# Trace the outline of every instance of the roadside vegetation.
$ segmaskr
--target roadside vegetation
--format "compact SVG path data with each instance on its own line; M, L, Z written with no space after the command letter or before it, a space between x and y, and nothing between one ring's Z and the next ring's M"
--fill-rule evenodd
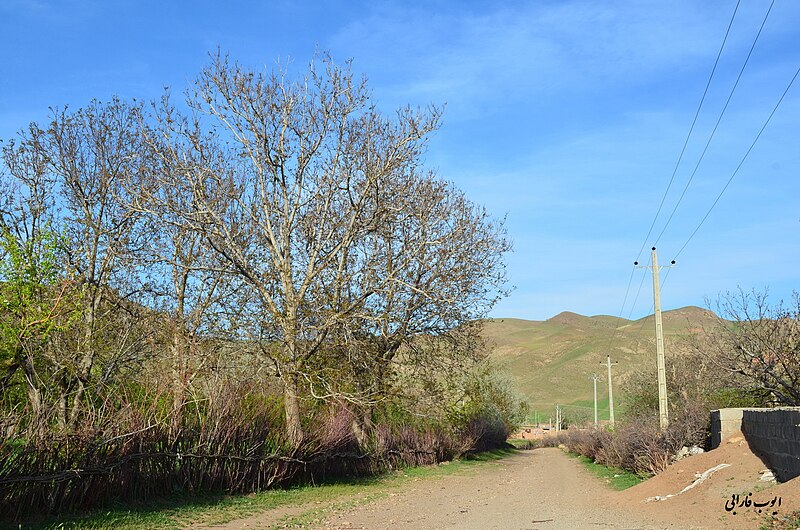
M81 108L55 108L48 123L33 123L3 143L0 184L0 517L10 520L168 498L243 493L369 475L408 466L430 464L501 445L526 412L509 383L489 361L478 324L506 290L504 256L510 247L503 224L449 183L423 167L427 139L440 125L441 110L404 108L389 116L378 113L365 81L322 53L299 75L284 69L254 72L217 53L178 103L167 92L158 102L94 101Z
M645 479L641 476L621 468L605 466L597 463L585 456L575 455L590 472L605 482L613 489L620 491L636 485Z
M655 367L640 370L627 379L621 389L622 410L615 429L596 429L591 427L566 429L543 440L546 445L563 445L572 453L583 456L600 465L620 468L644 477L659 473L672 463L680 448L695 446L709 450L710 436L710 410L728 407L764 407L776 405L797 405L797 388L800 345L800 299L796 294L792 304L768 305L765 293L740 293L722 295L718 304L723 316L712 329L703 330L690 340L689 353L667 358L667 381L670 421L667 429L660 430L658 415L658 398Z
M796 511L789 514L776 516L772 516L769 521L761 526L761 530L795 530L800 527L800 511Z
M477 453L463 459L443 462L437 465L411 467L367 477L338 480L325 483L267 490L243 495L195 495L181 494L132 506L117 504L88 515L76 515L56 518L46 517L25 524L22 528L32 529L99 529L103 528L138 529L179 528L191 524L219 524L273 510L284 508L288 511L280 522L280 527L295 527L318 518L334 509L356 506L389 495L396 489L410 481L471 472L507 456L511 450L506 449Z

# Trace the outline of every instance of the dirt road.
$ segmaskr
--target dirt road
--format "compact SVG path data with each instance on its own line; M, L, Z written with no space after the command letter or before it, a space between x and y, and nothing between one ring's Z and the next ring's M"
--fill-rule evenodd
M352 499L319 505L287 507L213 527L195 526L191 528L241 529L299 527L305 528L326 529L386 529L417 530L454 528L463 529L570 529L697 529L720 530L761 528L765 515L754 509L727 510L732 493L756 500L782 499L780 515L800 509L800 478L780 485L769 485L759 481L765 465L750 449L743 436L729 438L719 449L679 461L656 477L622 492L616 492L586 470L580 462L554 447L519 452L495 462L486 463L441 476L410 480L377 494L358 494ZM647 501L655 496L668 496L664 501Z
M522 452L468 475L453 475L413 483L392 496L330 516L317 528L336 529L429 529L448 528L471 529L601 529L605 528L636 529L673 528L668 525L636 518L629 512L609 507L614 492L598 479L587 472L577 460L566 456L560 449L550 448Z

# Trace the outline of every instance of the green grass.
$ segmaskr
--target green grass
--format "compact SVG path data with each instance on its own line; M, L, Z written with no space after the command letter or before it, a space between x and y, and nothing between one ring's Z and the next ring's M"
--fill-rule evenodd
M785 515L769 516L765 516L764 518L766 522L760 526L760 530L795 530L800 527L800 510Z
M593 386L589 378L593 372L603 376L603 381L598 383L598 399L607 400L606 356L610 354L613 360L619 363L612 368L615 386L636 370L648 367L655 353L651 316L647 322L633 321L606 316L584 317L577 315L567 315L560 320L543 322L514 319L489 319L484 328L484 334L496 350L495 357L507 368L518 391L527 398L532 408L548 411L547 416L554 413L555 404L575 404L585 402L591 417ZM665 341L669 352L676 354L687 349L681 338L689 334L691 328L711 328L713 320L705 311L691 307L664 312ZM607 419L607 406L600 410L601 419Z
M469 455L464 460L458 460L439 465L409 468L391 475L385 475L375 482L373 487L361 488L349 495L340 497L338 501L325 504L308 510L298 515L285 517L280 523L280 528L305 528L312 525L317 525L324 522L328 514L346 510L388 496L392 490L409 481L423 480L442 476L468 472L476 469L476 465L493 463L515 453L515 449L501 449Z
M512 438L507 440L509 444L510 444L517 449L522 450L528 450L536 448L537 444L536 440L530 439L526 439Z
M327 484L319 487L307 486L288 489L277 489L243 495L221 496L190 496L183 494L167 499L147 503L137 507L127 507L119 506L85 515L23 524L20 529L102 529L107 528L130 529L167 529L182 528L191 523L218 524L277 508L332 501L345 496L352 496L382 481L390 481L394 477L389 476L373 477ZM18 528L16 524L8 528Z
M244 517L264 511L289 505L301 504L315 500L325 500L349 493L353 489L358 488L358 482L353 483L331 484L323 488L306 487L283 490L273 490L246 495L232 496L190 496L182 494L164 500L149 502L136 507L117 506L95 513L24 524L19 528L28 529L102 529L107 528L130 529L171 529L182 528L191 522L201 522L205 524L217 524Z
M571 456L578 458L590 472L607 483L611 487L616 490L620 491L636 485L645 480L636 474L620 468L610 467L595 463L592 459L584 456L571 454Z
M552 371L559 371L563 366L571 361L575 361L584 357L595 349L592 344L586 344L571 348L555 360L549 367Z
M515 453L516 449L502 449L467 456L463 459L436 465L404 469L377 476L288 489L278 489L244 495L220 496L199 496L177 495L171 498L135 506L119 506L80 516L65 517L4 526L0 522L0 528L39 529L99 529L112 528L129 530L150 529L176 529L199 523L205 525L220 524L279 508L297 507L301 513L287 517L281 521L281 527L300 527L319 520L325 513L357 506L385 496L406 482L465 472L471 472L480 466L489 465Z
M585 400L578 399L564 405L568 410L570 407L579 409L589 416L591 418L593 418L594 403L593 399ZM608 420L610 415L609 400L607 395L605 396L598 395L598 419L601 420ZM598 394L600 393L600 383L598 383Z

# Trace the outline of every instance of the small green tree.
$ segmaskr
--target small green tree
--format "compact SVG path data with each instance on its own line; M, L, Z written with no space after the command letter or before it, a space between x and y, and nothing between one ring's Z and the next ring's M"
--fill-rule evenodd
M114 99L106 103L95 101L77 110L53 109L50 122L43 128L33 123L2 148L2 159L6 172L0 175L0 225L15 238L20 249L30 248L31 264L49 255L54 265L68 268L74 281L62 284L80 318L70 319L70 333L51 333L45 347L53 373L42 378L56 394L58 419L64 430L74 430L92 409L92 401L114 382L124 377L125 370L137 367L150 352L146 342L155 340L153 330L145 328L154 313L143 308L142 302L149 296L146 265L141 258L153 239L146 234L141 212L131 207L139 190L131 181L132 176L141 173L147 160L141 140L141 105ZM51 279L42 276L43 296L51 296ZM57 256L39 252L48 245L59 248ZM62 236L56 240L47 234L48 227L56 227ZM25 263L10 263L10 270ZM67 278L59 273L58 283Z
M49 351L51 336L68 328L77 313L75 306L68 301L71 296L69 279L59 268L59 238L55 231L45 228L35 232L26 241L5 227L0 232L0 321L0 368L2 375L0 390L7 405L16 406L21 399L20 387L24 388L33 424L42 429L47 420L46 394L58 379L60 368Z

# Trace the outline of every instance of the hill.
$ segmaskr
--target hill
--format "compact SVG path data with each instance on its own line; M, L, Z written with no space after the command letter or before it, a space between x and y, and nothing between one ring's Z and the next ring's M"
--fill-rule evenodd
M598 384L598 398L601 418L608 416L607 384L605 363L607 355L617 364L611 369L615 391L632 372L656 363L653 315L634 321L607 315L589 317L570 312L563 312L545 321L533 321L511 318L489 319L485 322L484 333L492 349L492 356L508 369L518 390L528 398L533 414L538 412L541 418L552 415L556 402L590 415L593 405L593 386L590 376L595 373L602 377ZM692 334L711 327L719 321L711 311L691 306L662 313L666 355L680 355L688 350L687 340ZM615 393L615 406L619 405L621 396L618 389Z

